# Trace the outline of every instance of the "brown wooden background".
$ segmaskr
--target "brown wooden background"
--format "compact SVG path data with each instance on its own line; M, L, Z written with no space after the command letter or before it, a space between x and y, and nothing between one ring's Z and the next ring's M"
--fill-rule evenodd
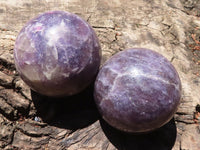
M70 149L75 150L80 149L109 150L113 149L128 150L144 150L148 149L157 150L200 150L200 91L200 44L199 40L200 32L200 4L199 0L178 0L176 1L166 0L81 0L2 0L0 2L0 148L9 150L12 149L43 149L47 150ZM153 49L168 58L176 68L181 78L183 90L181 104L175 116L168 124L154 132L147 134L137 135L125 134L114 129L105 123L100 117L93 101L92 91L93 91L92 85L80 94L72 97L59 99L54 99L42 96L30 90L28 86L22 81L15 70L13 55L14 44L16 37L20 30L27 21L39 14L49 10L64 10L77 14L89 22L96 32L100 40L103 54L102 63L115 53L126 48L135 47L141 47Z

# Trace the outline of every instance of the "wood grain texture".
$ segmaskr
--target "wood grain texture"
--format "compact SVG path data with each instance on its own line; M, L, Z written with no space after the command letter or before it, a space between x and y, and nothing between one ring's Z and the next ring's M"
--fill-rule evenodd
M200 32L199 11L200 2L197 0L188 1L184 0L170 1L172 0L154 0L150 1L146 0L95 0L91 1L87 0L33 0L29 1L23 0L1 0L0 3L0 149L65 149L74 150L78 149L109 150L115 149L126 150L131 149L141 150L145 149L160 150L199 150L200 148L200 85L200 52L198 49ZM20 30L27 21L35 16L49 10L63 10L72 12L80 16L90 23L99 37L103 53L102 64L114 54L124 49L134 47L140 47L153 49L163 55L172 62L179 74L182 82L182 98L180 106L174 118L167 124L161 128L149 134L135 135L126 134L116 130L105 123L100 117L93 101L93 85L79 94L71 97L59 99L54 99L40 95L32 91L20 78L15 69L13 57L13 50L16 37Z

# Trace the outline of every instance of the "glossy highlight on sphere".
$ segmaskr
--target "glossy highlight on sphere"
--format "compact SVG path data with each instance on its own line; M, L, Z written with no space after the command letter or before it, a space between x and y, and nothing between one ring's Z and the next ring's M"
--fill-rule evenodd
M15 64L18 71L22 79L35 91L44 95L51 96L66 96L75 94L81 91L93 81L98 71L100 63L101 58L101 54L100 45L97 37L94 31L90 25L85 21L76 15L68 12L60 11L51 11L42 14L35 18L31 20L23 27L18 36L16 40L14 51Z
M94 97L98 108L100 113L105 121L112 126L122 131L135 133L148 132L158 128L162 126L168 122L173 116L176 111L178 106L180 102L181 94L181 82L177 72L173 66L166 58L154 51L148 49L136 48L125 50L116 54L112 57L104 64L100 70L95 82Z

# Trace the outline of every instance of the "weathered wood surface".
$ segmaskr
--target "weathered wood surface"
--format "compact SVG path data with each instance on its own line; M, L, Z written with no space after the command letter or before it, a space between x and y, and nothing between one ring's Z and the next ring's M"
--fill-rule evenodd
M1 0L0 3L0 149L47 149L70 149L74 150L79 149L109 150L113 149L128 150L144 150L148 149L157 150L200 150L200 116L200 46L199 40L200 32L200 0L194 0L121 0L34 0ZM148 134L138 135L131 135L122 133L112 128L102 121L94 105L92 94L92 86L80 94L72 97L60 99L53 99L45 97L31 91L22 81L15 70L13 55L13 48L16 37L22 27L28 20L36 15L49 10L66 10L78 14L90 23L96 31L101 43L103 54L103 59L102 63L115 53L124 49L124 48L137 47L151 48L162 54L171 61L179 73L182 81L182 98L180 106L173 120L163 127L156 131Z

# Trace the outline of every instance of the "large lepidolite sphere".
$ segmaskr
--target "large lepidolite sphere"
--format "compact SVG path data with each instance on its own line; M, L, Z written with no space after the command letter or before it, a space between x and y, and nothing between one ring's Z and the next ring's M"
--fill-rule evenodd
M100 45L97 37L94 31L90 25L85 21L76 15L68 12L60 11L52 11L50 12L46 12L31 20L26 24L20 32L17 38L14 50L14 54L16 67L22 79L34 90L42 94L49 96L65 96L75 94L79 92L87 86L95 77L98 71L100 63L101 55Z
M112 126L120 130L128 132L146 132L151 131L162 126L170 120L173 116L176 111L180 101L181 93L181 83L178 75L175 69L169 61L161 55L151 50L145 49L129 49L118 53L112 57L104 64L99 73L95 82L95 88L94 95L97 106L104 120L108 122Z

